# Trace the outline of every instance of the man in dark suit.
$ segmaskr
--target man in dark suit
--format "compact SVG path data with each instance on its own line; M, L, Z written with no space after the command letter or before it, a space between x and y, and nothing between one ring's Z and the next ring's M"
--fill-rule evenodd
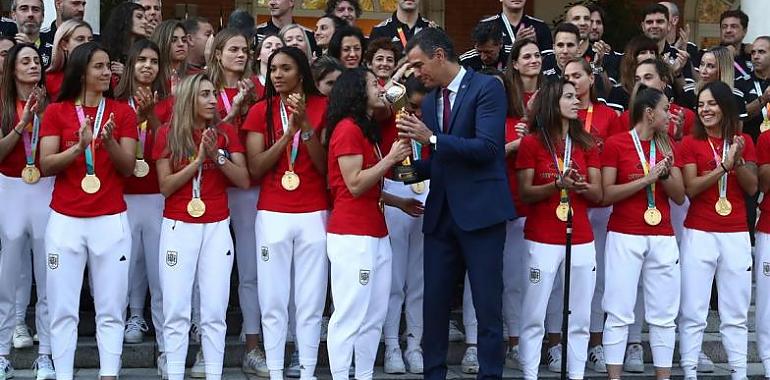
M505 238L505 221L516 217L506 177L504 158L504 128L507 106L505 90L499 80L460 67L451 41L442 29L429 28L416 35L407 45L407 57L416 75L426 86L436 88L425 97L422 106L423 121L413 116L404 116L398 123L400 136L431 146L430 159L417 161L420 177L431 179L431 190L426 202L423 230L425 235L424 272L425 277L424 314L426 321L422 343L424 354L424 378L431 380L445 379L447 371L448 330L451 301L457 283L468 270L478 322L479 379L498 379L502 377L503 356L502 347L502 255Z

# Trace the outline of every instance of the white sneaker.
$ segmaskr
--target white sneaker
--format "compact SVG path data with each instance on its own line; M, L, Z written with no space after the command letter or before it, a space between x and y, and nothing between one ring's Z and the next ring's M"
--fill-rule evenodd
M18 324L15 328L13 336L13 347L17 349L24 348L32 347L34 343L32 337L30 333L30 329L24 324Z
M14 376L14 370L10 362L6 357L2 356L0 356L0 379L4 380L7 379L12 379Z
M51 359L48 355L40 355L33 363L32 369L33 371L33 375L36 380L56 380L56 375L53 363Z
M328 331L329 317L324 316L323 318L322 316L321 327L320 340L321 342L325 342L327 341Z
M242 369L244 373L250 374L254 374L261 377L269 378L270 375L266 363L265 355L260 348L255 348L244 355L242 365Z
M449 329L448 334L449 342L460 342L464 341L465 337L464 333L460 330L456 321L452 320L450 320L449 325Z
M606 373L607 371L605 359L602 345L598 345L588 350L588 355L587 366L591 369L599 373Z
M291 355L291 359L289 365L284 372L287 378L301 378L301 369L299 361L299 353L296 348Z
M479 371L478 354L476 346L469 346L466 350L461 363L461 369L463 373L470 374L477 374Z
M547 355L548 369L551 372L557 373L561 373L562 360L561 349L561 344L556 344L558 345L552 347L548 349Z
M629 344L626 350L624 363L623 366L623 370L627 372L636 373L644 373L643 352L643 346L639 343L633 343Z
M161 353L157 359L157 370L159 377L160 375L161 380L168 380L167 363L166 353Z
M505 356L505 367L513 369L520 369L519 352L519 348L517 344L516 346L510 347L508 349Z
M706 373L714 372L715 368L713 361L702 351L700 351L698 361L697 368L697 372Z
M125 327L124 341L127 343L143 343L144 333L148 331L148 326L146 322L143 317L136 315L132 315L127 321Z
M202 349L197 352L195 361L190 371L190 378L206 378L205 367L205 360L203 354Z
M397 345L392 347L386 347L384 357L384 372L388 374L406 374L406 367L402 355L401 349Z
M201 342L201 331L198 322L193 321L191 324L189 335L189 342L192 344L200 344Z
M406 368L409 373L416 374L422 374L424 370L423 363L423 357L421 349L418 348L413 350L406 352L405 356Z

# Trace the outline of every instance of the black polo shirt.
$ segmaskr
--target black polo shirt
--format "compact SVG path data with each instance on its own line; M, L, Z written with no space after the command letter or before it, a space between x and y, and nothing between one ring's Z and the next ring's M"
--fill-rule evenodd
M380 38L387 38L395 45L404 48L407 42L413 38L415 34L422 30L430 27L430 20L420 15L418 17L414 27L412 28L398 19L395 11L391 16L375 26L373 28L369 36L370 41ZM402 42L397 29L400 27L404 34L406 40Z
M499 23L502 34L502 42L506 52L509 53L515 39L515 34L519 29L531 26L534 27L538 46L542 52L548 51L552 50L553 44L552 34L548 26L541 20L525 14L518 25L511 25L514 36L510 36L508 31L502 14L498 14L481 20L480 23L491 22Z

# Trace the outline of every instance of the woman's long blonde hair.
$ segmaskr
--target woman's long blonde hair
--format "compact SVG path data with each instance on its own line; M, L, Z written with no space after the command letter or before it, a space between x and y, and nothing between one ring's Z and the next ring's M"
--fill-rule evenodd
M727 84L731 90L734 89L735 74L733 66L734 59L729 49L723 46L717 46L706 51L704 55L709 53L713 54L717 62L719 73L719 80ZM700 79L696 82L695 93L697 94L705 87L706 83Z
M228 41L236 37L242 37L248 43L248 38L242 33L236 29L228 28L217 33L213 40L212 44L211 55L207 57L207 73L215 89L220 89L224 87L224 69L221 62L221 58L217 58L217 53L222 54ZM250 78L252 74L251 71L251 58L249 54L247 54L247 59L244 71L241 75L241 79Z
M89 24L83 21L71 19L62 23L57 29L54 37L53 46L54 46L51 59L51 64L45 72L52 72L63 71L67 60L67 54L62 45L70 39L77 28L85 27L91 30L91 28Z
M305 40L305 44L306 48L303 52L306 56L308 60L308 62L312 61L313 56L310 42L307 37L305 31L301 25L297 24L289 24L282 27L279 32L279 37L283 40L285 46L285 34L294 29L299 29L301 32Z
M197 97L202 83L206 81L211 82L208 76L203 73L198 73L184 78L177 86L172 118L170 124L170 128L168 136L167 145L173 166L177 167L182 165L184 161L189 159L197 154L198 147L195 142L193 136L193 130L196 118L198 114L198 101ZM215 118L211 126L216 129L219 121L215 112Z

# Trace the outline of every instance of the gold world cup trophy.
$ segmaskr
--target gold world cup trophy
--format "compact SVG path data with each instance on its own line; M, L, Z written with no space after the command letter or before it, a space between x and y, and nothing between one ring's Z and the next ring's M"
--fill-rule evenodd
M397 121L407 113L405 109L407 99L405 87L399 83L393 81L393 85L386 90L385 95L385 100L392 104L396 114ZM396 180L407 184L411 184L419 182L417 171L413 163L412 157L408 156L401 162L393 167L394 174ZM413 151L414 160L419 158L419 151L414 151L415 147L414 141L410 141Z

